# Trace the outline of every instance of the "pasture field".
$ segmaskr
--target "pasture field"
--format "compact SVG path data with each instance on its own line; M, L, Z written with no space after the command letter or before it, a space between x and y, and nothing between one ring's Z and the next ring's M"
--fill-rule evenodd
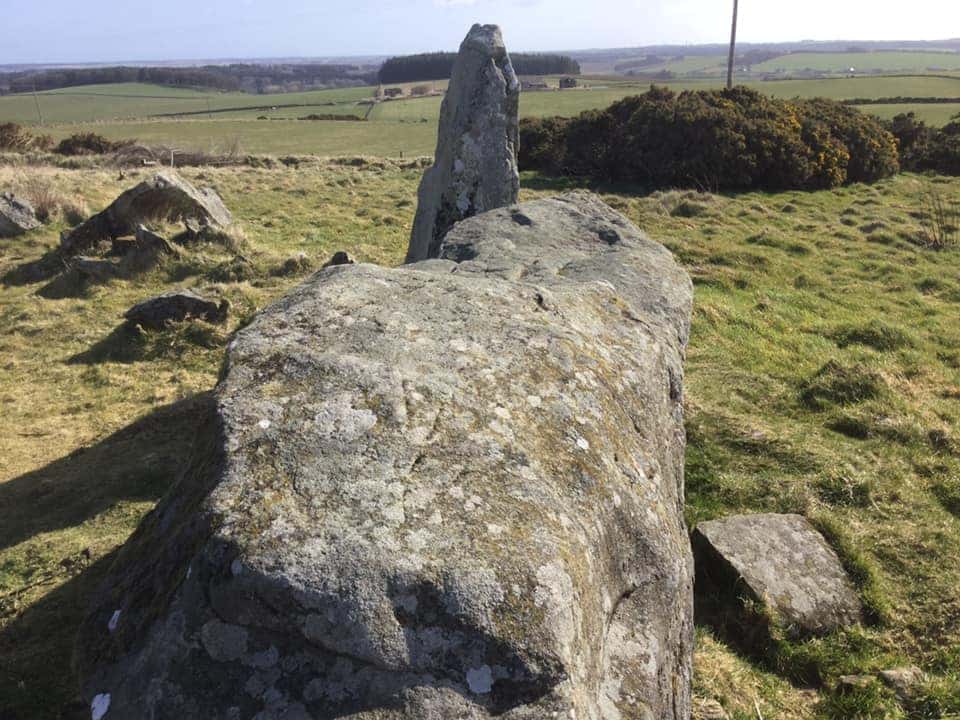
M60 139L76 132L91 131L115 140L130 139L188 150L216 151L235 146L249 154L317 154L323 156L376 155L394 157L432 154L441 97L408 98L378 104L369 113L369 122L295 120L310 114L367 115L369 107L358 103L373 96L375 87L354 88L259 96L236 93L213 93L136 84L119 84L66 89L37 94L0 97L0 122L11 121L34 125L37 118L35 102L39 101L45 122L42 131ZM960 77L913 76L757 81L745 81L746 86L783 98L824 96L829 98L960 97ZM573 116L585 110L604 108L626 96L646 91L651 83L619 77L582 77L579 90L525 92L521 97L521 115L526 117ZM957 110L955 105L920 104L861 106L862 110L886 117L911 109L930 124L944 125ZM664 83L676 90L721 88L721 79ZM407 94L414 85L424 84L441 89L445 82L402 84ZM193 112L202 114L167 119L150 116ZM556 85L558 77L547 77L546 82Z
M330 157L369 155L387 157L432 155L436 144L437 122L419 123L343 121L247 120L163 120L59 126L46 129L56 140L81 131L96 132L112 140L137 139L144 144L174 147L180 150L197 150L219 154L237 147L245 154L297 155L315 155Z
M885 52L848 53L791 53L752 66L753 72L789 72L807 70L830 73L846 73L852 66L859 72L909 72L954 71L960 70L960 53L952 52Z
M852 568L872 621L819 639L779 643L769 657L749 659L733 651L712 627L698 626L695 691L722 703L735 720L763 717L791 720L946 718L960 713L960 342L960 246L934 252L919 245L918 211L931 188L956 196L960 180L901 175L873 186L851 186L828 192L722 196L673 191L641 196L628 187L596 187L604 199L668 247L694 278L696 297L686 376L687 518L690 523L735 512L800 512L817 521ZM384 160L349 166L314 159L296 167L183 169L185 178L217 189L239 223L230 243L200 243L143 275L87 287L62 282L50 253L67 221L55 214L51 224L17 239L0 241L0 621L0 717L37 720L90 717L78 698L70 659L74 632L115 551L169 486L189 453L198 398L213 387L229 335L258 309L280 297L339 249L366 261L396 266L403 259L421 169ZM41 190L67 207L98 210L149 170L118 179L115 170L0 167L0 185L27 193ZM232 315L226 328L199 323L147 334L118 329L123 310L149 294L185 286L231 300ZM881 687L844 694L835 690L839 676L910 664L919 664L930 676L908 711ZM523 199L552 194L570 185L530 174L523 176ZM290 270L287 259L306 253Z
M806 97L824 97L835 99L909 96L920 97L960 97L960 79L915 76L891 78L844 78L817 80L749 81L743 84L759 91L783 98ZM594 81L588 88L564 91L544 91L526 92L521 95L520 110L522 117L573 116L587 110L604 108L623 97L647 91L649 83L623 81L607 83ZM374 121L401 121L405 122L434 121L438 118L441 98L430 97L381 103L375 107L369 118ZM914 110L921 118L939 126L949 122L951 105L916 104L909 106L897 106L903 111ZM723 87L721 81L673 81L662 84L677 91L713 89Z
M692 74L726 75L727 55L713 55L711 56L691 56L679 58L666 58L664 62L645 66L632 68L638 72L647 73L654 73L664 71L672 72L678 75ZM616 65L644 59L641 57L620 59Z
M956 116L960 115L960 104L947 103L945 104L876 104L857 106L861 111L875 115L885 120L889 120L899 114L910 112L914 112L919 119L934 127L941 127L949 122Z
M38 93L35 99L32 93L0 97L0 121L36 124L38 120L37 103L45 124L131 119L174 113L216 111L224 108L279 105L284 104L307 104L322 106L332 103L337 105L337 110L307 110L339 113L358 112L354 105L357 101L373 96L373 89L368 87L323 90L277 95L253 95L245 93L225 93L173 88L145 84L124 83L120 84L83 86Z

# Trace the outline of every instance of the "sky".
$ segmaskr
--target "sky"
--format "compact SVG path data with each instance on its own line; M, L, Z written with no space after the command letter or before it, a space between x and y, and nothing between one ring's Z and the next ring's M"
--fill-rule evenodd
M530 51L727 42L732 0L334 0L159 0L4 0L0 33L0 64L172 60L185 59L388 55L456 48L473 22L500 24L509 50ZM907 3L884 0L740 0L740 39L749 42L816 40L930 40L960 37L960 0L911 0Z

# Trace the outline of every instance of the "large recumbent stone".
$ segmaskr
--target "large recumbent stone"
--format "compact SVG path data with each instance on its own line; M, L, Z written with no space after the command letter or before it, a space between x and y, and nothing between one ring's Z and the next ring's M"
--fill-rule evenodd
M202 426L190 468L122 550L77 643L84 697L110 707L108 718L351 718L358 720L501 717L510 720L689 717L692 642L692 563L683 514L682 360L689 327L692 284L667 251L591 195L573 194L483 214L460 224L448 235L444 258L393 269L358 264L327 268L255 318L231 343L211 416Z

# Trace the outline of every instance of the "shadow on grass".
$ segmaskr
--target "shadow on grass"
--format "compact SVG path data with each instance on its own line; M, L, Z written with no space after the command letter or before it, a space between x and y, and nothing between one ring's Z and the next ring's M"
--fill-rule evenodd
M0 625L0 720L88 720L91 712L79 696L79 685L73 666L73 651L77 632L89 608L91 599L104 579L116 556L114 551L90 565L6 623Z
M604 181L582 177L560 176L550 176L532 172L526 171L521 173L521 188L528 190L554 192L558 193L576 190L587 190L598 193L618 194L642 197L650 194L657 189L632 183L612 181Z
M196 433L196 427L210 407L212 395L205 393L159 409L90 447L80 449L40 469L0 484L0 549L11 547L38 534L75 526L107 510L122 500L156 500L165 492L185 464Z
M38 259L21 264L9 270L0 277L0 283L6 286L22 286L50 280L68 268L59 251L54 250L48 252Z
M197 434L196 429L212 409L212 395L205 393L161 408L90 447L81 449L38 470L0 484L0 548L8 548L43 533L77 526L126 500L156 501L172 486L185 467ZM72 720L90 717L90 710L80 699L73 661L76 634L118 551L90 562L89 549L60 563L63 572L75 575L21 611L10 594L0 599L0 693L0 720Z
M102 339L89 348L68 358L66 364L94 365L106 362L131 363L163 357L179 357L192 349L201 348L209 350L225 347L227 336L219 325L196 320L189 320L181 323L172 323L163 330L146 332L134 323L123 322Z
M76 365L93 365L105 362L132 363L145 359L148 349L148 340L144 332L135 325L125 322L119 325L105 337L86 350L76 354L67 359L67 364Z

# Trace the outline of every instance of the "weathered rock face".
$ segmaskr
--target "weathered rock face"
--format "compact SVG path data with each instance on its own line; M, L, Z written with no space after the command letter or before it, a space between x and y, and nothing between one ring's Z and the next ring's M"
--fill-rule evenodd
M171 322L180 322L193 318L201 318L213 323L224 322L229 310L229 303L225 300L218 303L203 297L187 289L166 293L150 298L131 307L125 314L125 320L149 329L161 329Z
M787 627L801 634L822 634L859 621L862 611L861 603L836 554L807 520L799 515L760 514L729 517L699 524L693 534L693 546L696 557L697 583L706 592L732 597L742 588L752 599L764 602Z
M682 361L691 307L692 285L667 252L590 194L573 194L488 213L465 221L449 234L442 258L391 270L363 264L329 267L261 314L231 342L213 416L203 425L190 469L124 547L78 640L78 656L85 698L109 704L109 718L288 718L578 720L689 718L692 640L692 564L683 515Z
M33 207L27 201L8 193L2 193L0 197L0 237L11 237L19 235L36 228L41 225L35 214Z
M207 188L198 189L171 171L164 171L124 192L106 209L90 218L77 227L64 233L61 238L61 250L68 255L80 253L102 241L133 234L142 222L152 220L190 220L202 227L224 228L232 223L232 216L214 190Z
M441 109L440 125L434 166L426 171L419 190L418 203L407 260L413 262L437 256L440 242L455 223L483 212L517 203L519 189L519 177L517 161L519 138L518 112L520 88L498 26L475 24L462 44Z

